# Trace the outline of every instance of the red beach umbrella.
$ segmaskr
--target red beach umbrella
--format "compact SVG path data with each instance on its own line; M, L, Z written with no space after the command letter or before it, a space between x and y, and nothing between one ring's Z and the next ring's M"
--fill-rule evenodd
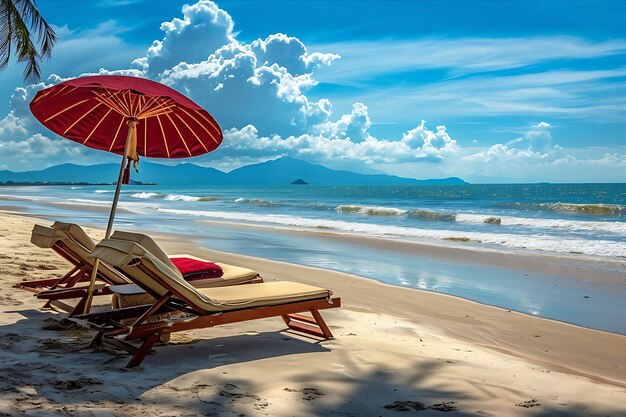
M139 156L162 158L182 158L200 155L213 151L221 144L223 137L220 127L209 113L184 95L167 86L144 78L124 76L90 76L68 80L38 92L30 104L31 111L37 120L56 134L89 147L122 155L122 162L105 237L110 237L122 183L128 183L131 159L136 170ZM98 263L96 259L90 289L92 294ZM86 305L87 312L90 306L90 298Z

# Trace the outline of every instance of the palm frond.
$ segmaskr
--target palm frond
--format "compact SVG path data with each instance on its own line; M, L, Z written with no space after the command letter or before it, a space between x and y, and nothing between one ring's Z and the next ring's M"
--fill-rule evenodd
M40 79L41 75L39 64L41 57L49 57L53 46L57 40L57 36L52 28L39 13L34 0L0 0L0 70L6 67L11 55L11 47L15 45L18 62L25 62L24 79L31 81L36 81ZM35 45L29 27L38 33L39 51Z

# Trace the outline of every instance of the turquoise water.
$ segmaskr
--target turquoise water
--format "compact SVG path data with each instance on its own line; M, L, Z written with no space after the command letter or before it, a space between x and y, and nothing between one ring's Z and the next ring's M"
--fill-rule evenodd
M441 292L527 313L626 334L626 281L618 279L600 282L593 279L593 269L624 277L623 266L626 261L626 184L535 184L531 185L357 186L188 187L130 186L123 190L115 226L120 229L151 230L195 235L209 248L354 273L396 285ZM16 205L34 214L99 226L105 226L114 186L50 187L0 187L0 204ZM574 257L589 261L592 267L588 280L469 262L435 258L418 253L385 249L375 243L381 239L399 242L421 242L495 251L528 253ZM336 236L370 236L369 242L360 244Z

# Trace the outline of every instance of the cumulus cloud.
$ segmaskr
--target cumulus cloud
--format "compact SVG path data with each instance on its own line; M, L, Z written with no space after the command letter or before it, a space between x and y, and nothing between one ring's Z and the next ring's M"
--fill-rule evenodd
M362 103L354 103L351 113L343 115L339 120L335 122L329 121L313 126L311 130L317 135L334 139L349 139L354 142L362 142L372 138L368 131L372 124L368 112L368 108ZM327 115L330 115L330 111L331 105L329 101L325 101L324 104L327 111Z
M224 128L241 128L251 123L264 134L278 134L282 135L297 134L308 130L314 125L328 121L331 114L330 102L326 99L312 101L305 94L306 90L317 84L312 73L319 65L330 64L339 57L333 54L309 53L299 40L282 34L275 34L248 44L241 44L235 41L221 46L204 60L194 63L181 62L162 72L160 80L176 89L182 91L211 112Z
M339 161L344 166L354 166L358 163L368 165L424 161L431 162L440 162L445 156L459 152L456 142L445 133L445 127L439 126L437 132L430 131L423 122L413 130L406 132L405 136L413 135L416 128L424 136L424 140L407 141L378 139L369 134L367 130L370 125L367 109L364 105L356 103L350 115L344 115L340 121L327 123L319 127L319 131L314 134L291 135L286 137L276 135L264 136L253 126L249 125L241 129L226 129L222 146L215 152L206 156L204 161L227 161L245 155L250 163L274 158L278 156L288 156L313 162L335 166ZM355 141L351 138L355 135L359 138Z
M529 143L529 150L536 152L542 153L544 154L550 150L552 143L552 136L549 129L552 126L548 123L544 122L540 122L539 124L532 126L532 129L526 133L525 138Z
M192 5L184 5L182 9L183 18L175 18L168 22L162 22L160 29L166 34L162 40L155 40L148 50L145 57L136 59L133 63L153 77L182 62L199 62L204 60L217 49L224 45L236 43L233 32L234 23L230 15L225 11L219 8L213 1L201 0Z
M558 145L552 145L552 136L549 130L552 126L546 122L541 122L532 126L523 136L510 141L505 144L495 144L486 149L476 153L464 156L463 159L470 162L485 163L500 162L506 161L510 162L524 159L530 161L554 161L567 156L563 154L562 148Z
M446 127L442 125L436 127L436 132L431 131L426 128L426 123L423 119L419 126L406 132L402 137L402 142L418 150L419 154L422 159L435 160L442 160L446 155L453 154L459 151L459 147L456 141L450 137L446 131Z

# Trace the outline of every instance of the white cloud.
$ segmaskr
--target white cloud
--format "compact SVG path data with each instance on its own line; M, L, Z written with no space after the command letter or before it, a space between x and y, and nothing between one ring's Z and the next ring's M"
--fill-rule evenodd
M495 144L484 150L464 156L463 160L479 164L487 164L495 162L499 163L506 162L513 162L523 160L534 162L554 161L567 156L563 154L561 146L556 145L552 145L552 136L549 130L551 126L548 122L541 122L533 126L521 137L508 142L505 144Z
M192 5L184 5L182 9L183 19L175 18L168 22L162 22L160 29L166 34L162 40L155 40L148 50L145 57L133 61L140 68L147 71L148 75L155 76L170 68L183 62L199 62L204 60L219 48L227 44L236 43L233 32L234 23L230 15L225 11L219 8L214 2L206 0L200 0Z
M217 151L202 158L202 161L215 163L222 167L232 168L231 158L246 156L248 162L271 159L277 156L289 156L335 167L361 164L370 165L425 161L432 162L441 162L446 156L456 154L459 150L456 141L450 138L443 126L438 126L436 133L426 128L425 122L408 132L404 136L419 136L420 139L403 141L378 139L368 134L369 118L366 106L356 103L351 115L344 115L340 121L335 123L327 123L315 134L305 134L282 137L278 135L264 136L253 126L249 125L241 129L232 129L225 131L223 144ZM352 136L357 136L356 140L346 133L356 131ZM226 160L226 165L219 163Z
M183 92L211 112L224 128L242 128L250 123L265 134L274 134L287 135L305 132L312 126L328 121L331 114L330 102L326 99L310 101L304 91L317 83L312 76L310 67L316 67L318 62L333 61L329 58L311 58L303 48L296 47L300 42L294 38L273 35L265 40L258 40L248 45L233 43L223 46L201 62L190 64L182 62L163 72L161 81ZM294 69L294 74L288 68Z
M439 160L443 159L447 155L456 153L460 150L457 142L450 137L446 131L446 126L437 126L437 132L432 132L425 127L426 122L422 120L421 124L415 128L408 131L402 137L402 142L417 150L420 159Z
M333 139L349 139L354 142L362 142L372 138L368 131L372 124L368 112L368 107L361 103L354 103L351 113L343 115L339 120L335 122L329 121L316 125L311 128L312 132L320 136L327 137ZM330 102L326 101L327 114L330 116Z
M292 74L297 76L325 65L329 65L334 61L340 58L338 54L316 52L309 54L304 44L298 39L278 32L277 34L269 35L265 40L257 39L250 44L250 49L255 55L259 64L268 66L274 64L284 68Z

